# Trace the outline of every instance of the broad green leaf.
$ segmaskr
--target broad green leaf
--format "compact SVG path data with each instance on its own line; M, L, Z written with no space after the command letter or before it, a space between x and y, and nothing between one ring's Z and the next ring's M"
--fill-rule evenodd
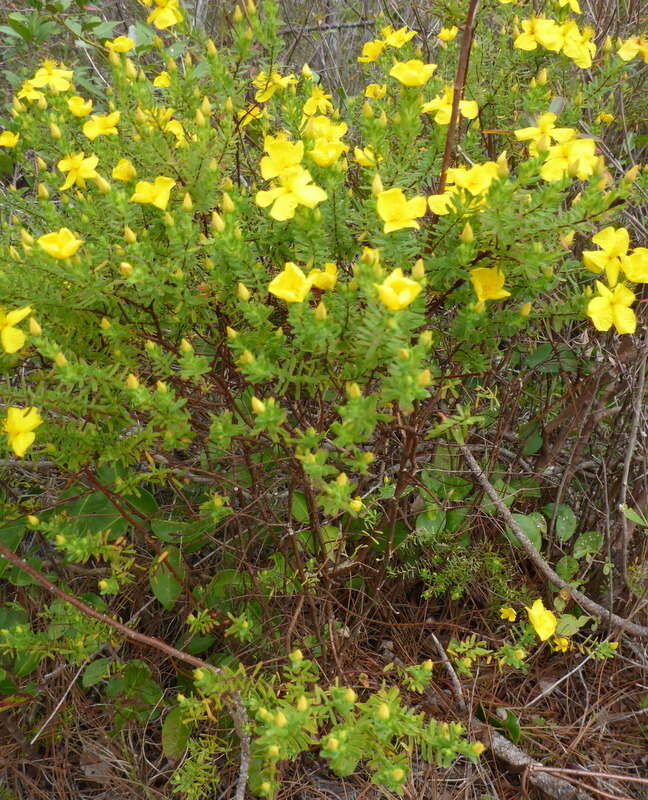
M625 517L632 522L639 525L643 527L648 527L648 520L633 509L627 506L622 506L621 510Z
M502 726L507 733L510 740L513 744L517 744L520 740L521 736L521 731L518 717L509 710L508 709L506 719L502 721Z
M542 544L542 536L546 534L546 522L542 516L536 512L526 515L516 513L511 515L534 546L536 550L540 551ZM519 544L511 529L507 526L506 531L507 538L515 545Z
M191 731L190 727L183 719L184 712L180 706L176 706L167 713L162 728L162 748L164 753L167 757L177 761L183 756Z
M552 503L543 507L543 511L550 524L554 520L554 527L556 535L560 541L564 542L569 540L573 535L576 530L577 524L577 520L575 514L569 506L562 504L557 505Z
M180 552L177 548L170 546L165 549L168 554L167 558L160 563L156 558L149 579L152 590L155 596L165 609L170 610L174 605L182 590L182 585L176 575L183 581L186 574L186 568Z
M442 508L430 506L424 513L418 515L416 522L416 530L419 540L424 544L428 542L432 543L441 531L445 528L446 520L446 513Z
M84 671L82 677L82 687L87 688L92 687L108 675L109 669L112 659L108 658L99 658L88 665Z
M594 554L600 551L603 544L603 535L595 530L582 533L575 541L573 549L573 558L578 559L590 554Z
M291 513L294 519L299 523L304 524L308 522L309 518L308 508L305 496L303 493L297 491L292 494Z
M583 615L578 618L570 614L562 614L558 620L556 631L556 635L561 636L568 637L572 636L591 619L589 616Z
M556 566L556 571L558 575L566 581L570 581L577 571L579 567L579 563L576 558L565 554L558 562Z

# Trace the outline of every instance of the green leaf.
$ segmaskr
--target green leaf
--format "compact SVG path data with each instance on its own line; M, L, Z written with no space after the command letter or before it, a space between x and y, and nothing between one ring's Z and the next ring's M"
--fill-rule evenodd
M309 517L308 508L305 496L302 492L295 491L292 496L291 509L291 513L294 519L303 525L309 521Z
M98 658L87 666L82 676L82 686L85 688L90 688L96 684L108 675L110 665L113 659L107 658Z
M176 548L171 546L165 549L169 556L161 563L156 562L150 575L150 585L155 596L165 609L170 610L174 605L182 590L182 584L177 580L176 575L183 581L187 572L180 551Z
M648 520L633 509L626 506L622 506L621 510L625 517L632 522L639 525L643 527L648 527Z
M446 513L442 508L438 507L430 506L426 511L418 516L416 522L416 531L418 539L424 544L434 542L441 531L445 528L446 522Z
M556 629L556 635L561 636L568 637L572 636L591 619L589 616L583 615L578 618L570 614L562 614L558 621Z
M26 532L25 523L22 521L17 521L8 524L0 528L0 542L9 549L15 552L20 544ZM11 565L5 558L0 558L0 576L1 578Z
M575 514L569 506L562 504L557 505L552 503L543 507L543 512L550 523L554 521L554 530L559 540L563 542L568 541L573 535L576 530L577 524L577 520Z
M582 533L575 541L573 549L573 558L578 559L590 554L594 554L600 551L603 544L603 535L595 530Z
M183 721L183 709L179 706L175 706L166 716L162 728L162 748L165 755L169 758L176 760L182 759L191 731L190 726Z
M502 727L508 735L508 737L513 744L517 744L521 738L521 730L518 717L509 710L507 710L507 716L502 722Z
M536 550L540 551L542 544L542 536L546 534L546 522L542 515L534 511L532 514L526 515L516 513L511 515L533 545ZM512 544L519 546L518 541L511 530L507 525L506 530L506 536Z
M579 563L576 558L565 554L558 562L556 566L556 571L558 575L566 581L570 581L578 569Z

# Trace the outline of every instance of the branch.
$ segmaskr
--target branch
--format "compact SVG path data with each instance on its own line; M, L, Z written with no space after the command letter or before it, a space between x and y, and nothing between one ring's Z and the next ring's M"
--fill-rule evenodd
M536 549L513 517L511 513L466 445L458 444L459 448L470 469L498 510L506 523L510 528L528 557L543 576L547 578L554 584L568 591L573 600L592 615L606 620L617 627L642 638L648 638L648 627L640 625L617 615L606 609L575 588L557 574Z

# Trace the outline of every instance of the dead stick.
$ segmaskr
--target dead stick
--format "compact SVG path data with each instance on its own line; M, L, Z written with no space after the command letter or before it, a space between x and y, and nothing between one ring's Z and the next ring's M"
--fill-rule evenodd
M507 507L470 451L465 445L459 444L459 448L474 475L494 504L529 558L540 572L554 584L568 591L573 600L592 615L606 620L619 628L642 638L648 638L648 628L616 615L594 601L561 578L544 559L515 520Z

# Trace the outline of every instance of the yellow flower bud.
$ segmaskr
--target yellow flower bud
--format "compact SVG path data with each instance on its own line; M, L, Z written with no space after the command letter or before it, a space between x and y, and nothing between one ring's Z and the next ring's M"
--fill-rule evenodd
M239 362L242 364L249 364L254 362L255 358L253 354L248 350L246 348L240 357Z
M424 264L423 259L419 258L415 263L412 272L412 279L420 281L425 277L425 268Z
M344 487L348 485L348 477L345 472L340 472L336 478L336 482L339 486Z
M428 660L424 661L421 665L424 669L428 671L432 671L433 667L433 663L431 659L426 659Z
M217 53L217 49L212 39L210 38L207 42L206 49L207 55L210 57L214 57Z
M231 213L235 210L235 206L228 192L224 192L222 197L222 201L221 203L224 213Z
M37 526L39 523L39 518L36 516L32 515L28 515L27 517L27 521L29 525L33 526Z
M390 716L390 710L389 706L385 703L381 703L377 710L377 715L378 719L382 721L386 721Z
M63 368L69 363L63 353L59 351L55 356L54 361L58 367Z
M42 329L40 325L32 316L29 320L29 330L32 335L36 336L40 336L42 333Z
M180 344L180 348L181 352L185 353L189 353L193 352L193 348L191 344L186 338L182 338Z
M234 104L232 98L228 96L225 103L225 109L228 113L232 113L234 109Z
M462 242L467 244L470 243L474 240L474 235L472 227L468 221L464 227L459 237Z
M38 108L41 110L46 110L48 106L47 99L43 96L38 99L37 104Z
M211 112L211 105L209 100L207 96L203 96L201 103L200 109L205 116L209 116Z
M315 309L314 316L317 321L322 322L326 320L327 316L327 309L323 301L320 301Z
M21 240L24 245L31 246L34 240L30 233L24 228L21 228L20 235Z
M379 173L375 173L372 182L372 195L377 196L384 191L384 187Z
M182 207L184 211L191 212L193 209L193 203L190 193L186 192L183 197Z
M396 782L402 781L405 776L405 771L401 768L396 768L391 771L391 778Z
M137 75L137 68L133 62L130 58L126 57L125 62L125 70L126 76L132 80L136 79Z
M50 133L53 138L57 140L61 138L61 131L59 127L55 122L51 122L49 126Z
M525 317L529 316L530 313L532 308L532 303L529 301L521 305L519 314Z
M308 702L307 698L302 694L297 701L297 710L302 713L308 709Z
M222 179L221 188L226 192L230 191L235 187L232 180L228 175Z
M405 361L409 359L410 355L410 350L407 348L399 348L398 353L398 355L400 359Z
M102 318L100 322L100 326L102 330L107 330L111 328L111 323L106 317L102 317Z
M485 745L481 742L477 741L479 742L475 742L471 745L471 749L474 754L478 756L482 754L486 749Z
M47 187L42 183L38 183L37 188L37 195L39 199L43 200L47 200L50 196Z
M200 109L197 109L194 117L196 125L199 127L203 127L206 125L206 121L205 117Z
M106 194L110 191L111 187L109 182L104 178L98 174L94 177L94 181L97 188L102 194Z
M168 212L164 212L166 213L163 216L163 220L164 224L168 227L174 227L175 223L173 216Z
M137 242L137 236L133 230L129 226L125 226L123 235L126 242L130 244Z
M275 758L279 756L280 750L277 744L270 744L267 749L267 753L270 758Z
M387 116L385 111L383 110L382 110L379 116L377 121L380 126L384 128L387 126L388 122Z
M243 14L240 7L238 5L234 7L233 19L234 23L240 23L243 19Z
M130 390L134 390L138 388L140 384L138 377L134 373L129 373L126 380L126 387Z
M55 536L55 543L60 546L64 544L65 544L66 540L65 536L61 534L59 534Z
M254 395L251 399L251 405L252 409L255 414L261 414L265 412L266 408L266 404Z
M607 53L611 52L613 48L613 44L612 39L610 35L607 35L603 43L602 47L603 51Z
M289 654L290 660L295 663L300 663L303 659L303 654L300 649L296 649Z
M419 386L424 387L428 386L431 383L432 379L431 373L429 369L425 369L419 373L417 377L417 382Z
M164 381L158 380L156 383L156 388L158 392L162 394L166 394L168 391L168 387L166 383ZM162 559L162 555L161 554L160 559L161 560Z
M168 58L166 64L166 68L168 72L174 72L177 70L177 66L175 61L171 58Z
M225 223L223 219L219 213L215 209L212 213L211 222L212 227L216 232L221 233L225 230Z
M339 747L339 740L333 736L329 736L326 741L326 749L332 751L336 751Z
M638 175L641 168L639 164L636 164L625 173L624 177L624 181L631 183L634 183Z
M361 496L355 496L349 503L349 509L355 513L359 513L363 507L363 502Z
M357 694L352 688L348 688L344 694L344 698L345 702L350 703L355 703L357 699Z
M275 716L274 720L276 727L285 727L288 721L286 717L282 711L278 711Z
M238 335L235 329L234 329L227 325L226 329L226 333L228 338L231 339L235 339Z
M105 590L107 589L109 584L108 583L105 579L102 579L98 581L98 588L101 590Z
M538 72L536 78L537 83L540 87L546 85L548 78L548 72L546 68L541 68Z
M346 389L349 398L353 400L358 399L363 395L360 388L356 382L351 382L347 384Z
M302 75L305 79L310 80L313 78L313 74L312 70L308 64L304 63L302 67L301 72Z
M247 0L246 6L249 15L253 15L256 14L257 9L256 8L256 4L255 6L254 0Z
M427 347L431 345L433 341L433 332L429 329L424 331L420 334L419 339L420 343Z
M363 105L361 110L364 117L369 119L373 117L373 110L371 106L368 101L364 101Z
M119 268L121 275L125 278L129 278L132 274L133 270L133 266L128 262L124 261L120 263Z

